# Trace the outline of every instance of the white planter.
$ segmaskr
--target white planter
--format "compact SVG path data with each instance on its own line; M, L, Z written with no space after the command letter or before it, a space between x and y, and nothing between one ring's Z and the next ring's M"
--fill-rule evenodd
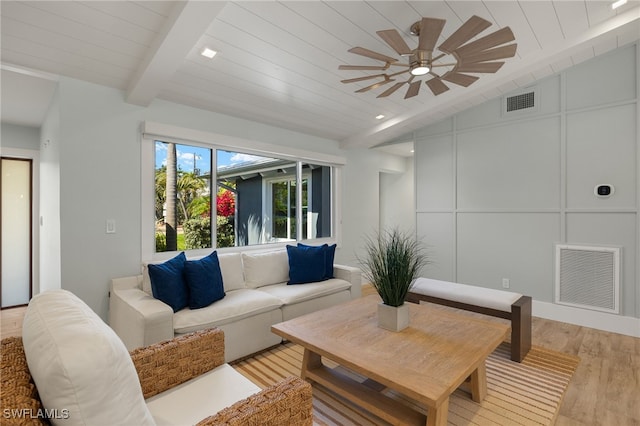
M389 306L381 302L378 305L378 326L391 331L400 331L409 326L409 308L406 303L398 307Z

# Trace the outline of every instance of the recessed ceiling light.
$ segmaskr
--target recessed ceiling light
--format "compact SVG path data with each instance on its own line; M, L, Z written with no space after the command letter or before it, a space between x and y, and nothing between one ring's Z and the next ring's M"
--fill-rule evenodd
M384 115L380 114L375 117L375 118L379 120L385 117Z
M214 57L217 53L217 52L209 48L205 47L201 52L201 55L205 57L210 59Z
M615 9L627 3L627 0L620 0L616 1L611 4L611 8L614 9Z

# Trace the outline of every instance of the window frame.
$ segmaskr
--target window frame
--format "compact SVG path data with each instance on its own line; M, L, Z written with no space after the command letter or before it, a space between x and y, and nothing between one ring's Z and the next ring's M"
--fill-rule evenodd
M302 164L314 164L331 167L331 201L330 205L331 215L331 236L321 238L307 239L303 242L312 244L335 243L340 247L342 238L341 219L342 167L347 163L344 157L309 151L291 147L250 140L174 126L155 122L146 121L141 124L140 140L141 156L141 250L142 260L159 260L168 259L176 255L179 251L163 252L155 252L154 212L155 206L155 140L159 141L207 148L212 150L212 182L217 181L213 175L217 161L217 150L223 150L290 160L296 163L297 177L299 181L296 186L297 196L297 211L302 212L301 203L302 188L301 181ZM216 222L213 218L215 211L212 207L212 248L185 251L188 257L203 256L214 250L225 252L234 252L251 251L280 248L292 242L268 243L246 246L216 248ZM301 236L302 216L296 214L297 230L296 241L302 241Z

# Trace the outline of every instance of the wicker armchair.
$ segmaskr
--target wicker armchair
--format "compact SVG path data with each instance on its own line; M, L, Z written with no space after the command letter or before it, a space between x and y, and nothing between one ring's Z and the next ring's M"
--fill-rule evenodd
M224 363L224 335L220 329L210 329L181 336L170 340L132 351L131 356L139 377L145 399L165 391L200 375ZM290 377L226 408L201 421L197 425L269 425L273 426L292 425L312 425L312 393L310 385L299 378ZM44 412L36 387L29 373L21 338L16 337L2 339L0 360L1 376L0 405L2 409L0 415L0 424L40 425L48 424L47 420L36 414Z

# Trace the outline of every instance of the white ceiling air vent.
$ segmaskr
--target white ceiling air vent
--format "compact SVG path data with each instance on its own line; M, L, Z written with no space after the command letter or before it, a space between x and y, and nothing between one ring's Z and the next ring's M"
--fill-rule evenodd
M537 105L538 97L535 89L528 88L523 92L521 93L503 97L503 105L502 112L503 116L511 116L516 113L519 114L527 112L536 111L537 109Z
M555 302L560 304L612 313L619 313L620 259L620 248L584 246L556 244L556 263Z

